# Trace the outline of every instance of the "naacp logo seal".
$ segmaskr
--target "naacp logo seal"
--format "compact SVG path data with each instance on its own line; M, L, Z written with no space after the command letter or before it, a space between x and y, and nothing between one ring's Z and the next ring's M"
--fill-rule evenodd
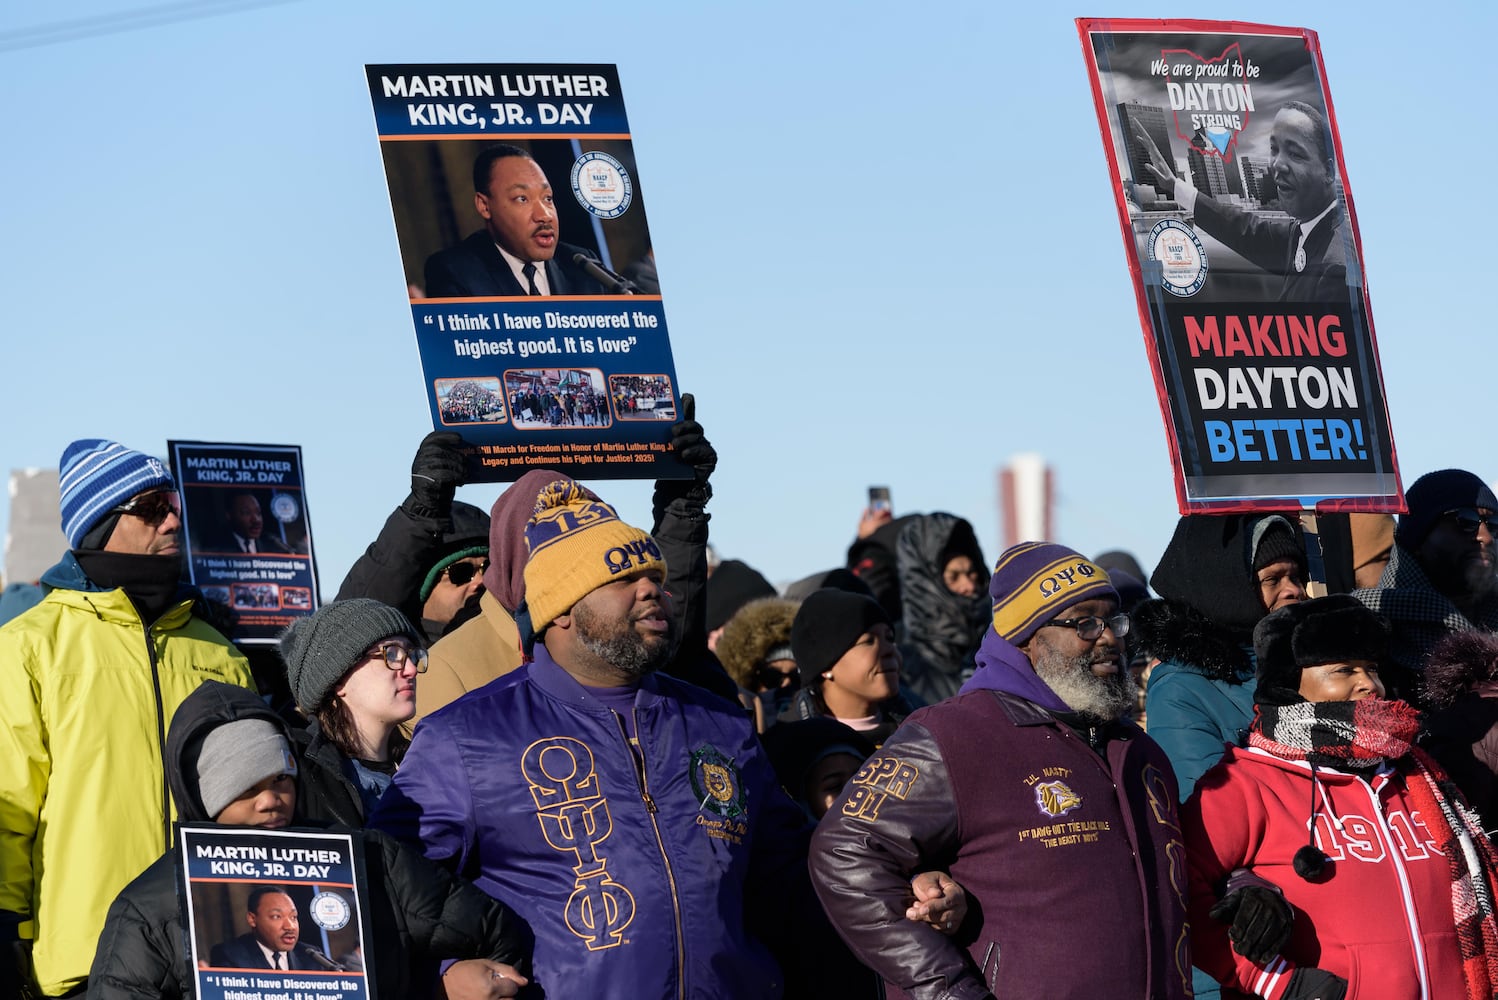
M273 495L270 505L271 514L280 522L287 523L294 521L300 516L300 508L295 498L287 493L281 492Z
M580 205L593 215L601 219L613 219L623 214L630 206L633 196L632 180L621 162L608 154L597 151L588 151L576 160L571 171L571 184L574 195Z
M1037 805L1043 814L1053 818L1059 817L1082 806L1082 798L1060 780L1040 783L1035 786L1035 796Z
M710 745L705 745L692 753L691 761L691 779L694 792L700 801L700 806L726 818L736 818L745 814L747 810L745 796L739 770L732 760Z
M1146 248L1150 260L1159 262L1161 269L1161 285L1168 293L1180 297L1189 297L1200 291L1206 279L1208 263L1203 245L1192 229L1176 219L1167 219L1157 224L1151 231Z
M309 909L313 920L319 927L331 931L339 930L346 926L351 918L351 906L344 897L334 892L324 891L316 894L313 898Z

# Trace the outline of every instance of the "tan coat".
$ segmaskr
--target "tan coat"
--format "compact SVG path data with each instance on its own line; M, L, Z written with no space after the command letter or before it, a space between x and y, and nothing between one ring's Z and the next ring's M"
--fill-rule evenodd
M511 615L487 589L480 597L480 614L444 636L429 649L429 669L417 682L417 714L403 727L409 734L421 719L450 703L467 692L479 688L519 667L522 662L520 633Z

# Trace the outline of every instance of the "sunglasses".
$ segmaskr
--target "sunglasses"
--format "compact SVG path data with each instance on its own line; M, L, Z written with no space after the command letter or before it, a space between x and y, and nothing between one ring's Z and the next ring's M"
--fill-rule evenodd
M1476 508L1466 507L1445 512L1445 516L1453 518L1459 530L1466 534L1475 535L1480 526L1486 526L1491 535L1498 539L1498 515L1480 513Z
M480 566L472 563L461 561L452 564L444 571L452 585L461 586L467 585L476 575L481 575L486 572L490 565L489 560L485 559Z
M1085 641L1093 641L1101 637L1106 627L1111 629L1116 637L1122 638L1130 633L1131 619L1128 614L1121 613L1108 618L1093 616L1065 619L1053 619L1044 626L1074 628L1080 638Z
M142 519L152 528L159 527L169 515L174 514L181 518L181 502L178 492L155 492L146 494L111 509L110 513L128 514Z
M420 674L427 672L428 662L427 652L424 648L408 646L402 643L390 642L366 651L365 655L370 658L382 659L390 670L401 670L409 660L414 663L416 672Z
M794 671L787 673L766 665L757 666L751 676L751 681L761 690L781 690L792 691L798 689L801 685L800 673Z

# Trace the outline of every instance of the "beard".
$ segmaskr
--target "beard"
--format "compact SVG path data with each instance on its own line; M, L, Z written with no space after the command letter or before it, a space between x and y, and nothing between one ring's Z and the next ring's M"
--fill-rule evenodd
M668 616L668 630L659 640L652 642L636 630L631 621L607 622L596 616L586 606L579 604L572 612L578 639L582 646L627 677L637 680L661 668L670 658L675 645L675 625Z
M1073 658L1042 658L1032 663L1036 673L1069 708L1081 715L1104 722L1115 720L1135 706L1140 691L1137 683L1125 664L1113 675L1098 676L1091 671L1095 655L1085 655ZM1100 662L1105 658L1099 654L1096 661Z
M1472 560L1464 566L1462 574L1463 592L1467 595L1469 602L1474 604L1491 596L1498 588L1498 574L1495 574L1495 565L1484 565L1480 560Z

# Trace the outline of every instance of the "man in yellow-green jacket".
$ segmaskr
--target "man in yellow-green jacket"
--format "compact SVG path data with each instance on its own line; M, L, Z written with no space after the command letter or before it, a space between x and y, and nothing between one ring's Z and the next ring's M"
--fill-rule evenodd
M18 957L17 984L0 983L0 995L27 990L53 997L82 994L108 906L121 889L170 846L172 810L162 760L167 725L180 702L204 680L215 679L254 688L248 664L220 633L195 613L196 592L180 585L182 525L176 484L160 461L113 442L88 438L68 445L59 467L62 526L72 550L42 578L49 592L40 604L0 628L0 945Z

